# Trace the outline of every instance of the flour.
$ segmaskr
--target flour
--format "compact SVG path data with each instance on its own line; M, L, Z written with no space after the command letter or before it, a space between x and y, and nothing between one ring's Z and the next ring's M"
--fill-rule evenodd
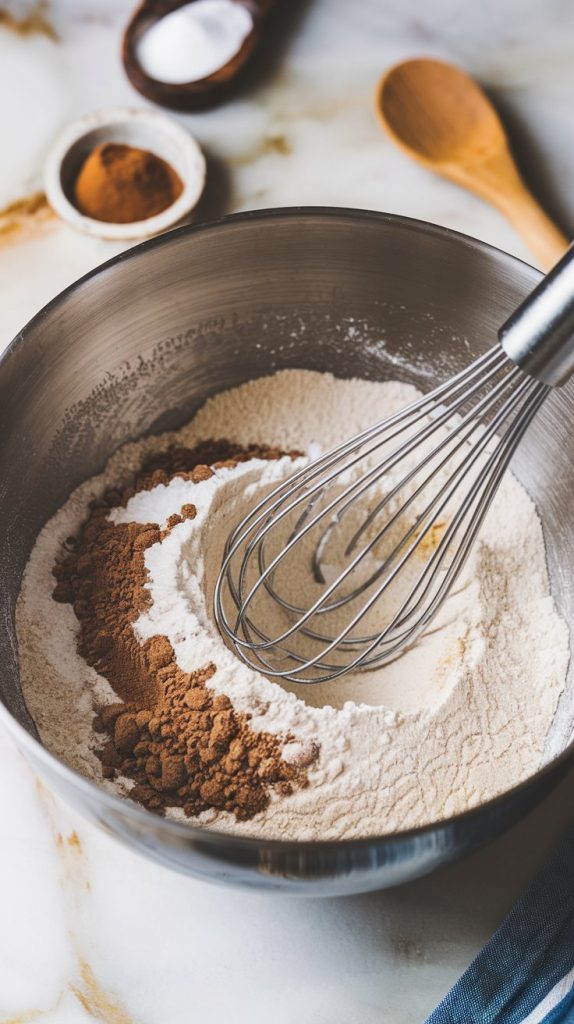
M165 522L187 502L197 506L197 518L183 522L145 552L152 603L133 626L141 642L158 633L168 636L181 669L189 673L211 661L218 667L208 687L229 697L236 711L251 713L251 728L291 737L282 750L284 759L304 763L311 748L320 750L308 771L309 785L290 796L274 796L266 810L240 824L227 812L207 811L194 821L225 832L282 838L323 839L372 835L413 827L464 811L512 787L541 767L545 744L568 667L568 632L550 597L541 527L531 500L513 477L506 477L486 520L463 579L426 636L401 658L380 670L311 687L277 685L240 662L224 644L213 621L211 597L226 535L258 492L293 470L291 459L272 461L251 460L198 483L178 478L137 495L109 514L112 522ZM286 371L213 397L181 431L127 445L111 458L105 473L81 485L40 534L24 576L17 618L23 692L45 745L64 761L113 791L128 795L131 783L103 781L91 725L94 705L117 700L106 680L80 658L76 650L78 624L71 607L53 602L51 569L64 541L85 520L87 504L108 486L126 483L148 454L174 444L192 446L204 438L227 436L241 444L262 443L307 451L328 448L416 398L416 391L406 384L345 381L306 371Z

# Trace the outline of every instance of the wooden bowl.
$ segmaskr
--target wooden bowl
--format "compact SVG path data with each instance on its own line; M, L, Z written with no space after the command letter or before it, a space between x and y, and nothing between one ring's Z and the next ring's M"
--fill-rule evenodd
M191 0L143 0L142 4L137 8L124 33L122 57L126 73L132 85L149 100L168 108L187 111L207 109L219 103L232 93L240 76L260 41L266 17L277 0L233 0L248 10L254 24L239 50L230 61L206 77L187 83L166 83L153 78L146 73L140 63L137 55L138 43L149 28L167 14L188 4Z

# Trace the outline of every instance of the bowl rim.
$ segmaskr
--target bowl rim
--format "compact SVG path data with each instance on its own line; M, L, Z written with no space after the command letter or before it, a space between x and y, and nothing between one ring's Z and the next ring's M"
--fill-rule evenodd
M23 748L71 787L101 802L109 809L143 827L153 823L156 829L165 830L175 838L210 845L224 844L238 850L262 850L283 854L303 849L321 852L366 849L379 845L401 844L422 839L432 833L456 827L504 806L514 796L523 793L542 779L558 774L557 770L574 761L574 739L566 748L531 775L495 797L459 814L412 828L354 838L330 839L274 839L236 834L156 815L126 798L109 792L98 783L84 776L63 762L22 726L0 700L0 720ZM494 246L460 232L430 222L388 213L357 208L322 206L294 206L254 210L230 215L198 225L186 225L145 241L109 259L70 284L39 310L23 327L0 355L0 374L3 365L25 341L28 333L39 326L50 313L87 282L127 260L136 259L148 251L187 235L205 234L238 224L300 219L350 220L360 224L366 221L382 225L393 224L408 232L420 232L475 250L509 265L519 264L531 275L533 287L542 277L542 273L530 264Z
M206 159L195 137L174 119L157 110L134 107L113 107L90 112L67 126L59 136L49 152L44 169L44 185L48 201L61 220L85 234L110 240L141 240L165 231L177 224L195 208L203 192L206 176ZM195 174L182 179L183 189L177 199L161 212L145 219L123 223L98 220L82 213L67 196L61 182L61 169L66 156L78 142L98 129L136 123L150 127L150 147L153 152L153 136L159 132L177 147L186 163L195 168Z

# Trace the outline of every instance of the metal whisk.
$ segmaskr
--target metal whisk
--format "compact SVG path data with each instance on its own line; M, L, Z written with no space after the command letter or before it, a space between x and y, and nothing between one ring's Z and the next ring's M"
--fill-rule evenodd
M552 387L564 383L574 370L574 257L571 250L499 330L499 343L447 383L313 461L298 468L254 506L229 536L214 594L215 617L222 633L231 642L240 658L268 676L298 683L321 683L352 671L371 669L397 657L428 629L461 573L514 451Z

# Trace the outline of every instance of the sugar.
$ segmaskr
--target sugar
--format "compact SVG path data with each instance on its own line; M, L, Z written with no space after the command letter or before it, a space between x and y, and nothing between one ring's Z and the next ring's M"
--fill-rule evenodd
M197 81L210 75L229 62L238 52L253 26L253 19L247 7L231 0L197 0L176 9L162 17L147 29L140 40L137 49L138 58L143 68L152 78L166 83L179 84Z

